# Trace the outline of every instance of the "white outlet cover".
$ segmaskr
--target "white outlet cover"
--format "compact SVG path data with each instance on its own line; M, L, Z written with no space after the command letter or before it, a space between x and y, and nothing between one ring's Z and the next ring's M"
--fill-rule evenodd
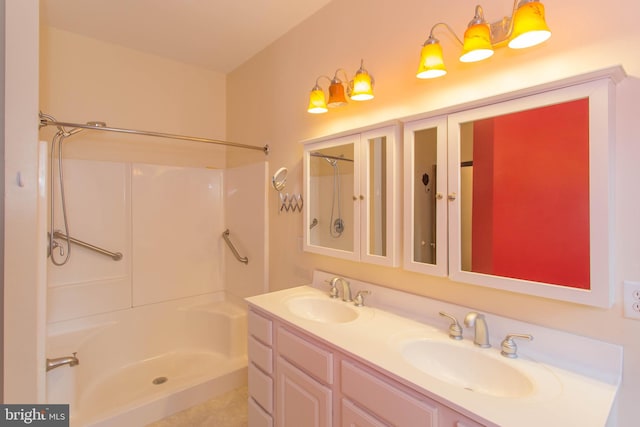
M624 285L623 292L624 317L640 320L640 282L624 281L623 284Z

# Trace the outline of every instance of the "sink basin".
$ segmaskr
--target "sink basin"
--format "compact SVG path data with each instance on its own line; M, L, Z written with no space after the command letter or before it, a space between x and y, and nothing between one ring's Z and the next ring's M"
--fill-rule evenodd
M482 353L488 350L465 347L460 343L422 339L408 342L402 348L402 357L415 367L428 374L440 380L474 392L501 397L522 397L531 394L535 389L534 384L524 372L512 366L512 360L502 361L497 353L489 354Z
M352 321L358 318L359 314L355 309L338 301L325 298L315 297L298 297L292 299L287 302L287 307L291 313L299 317L306 319L324 323L344 323Z

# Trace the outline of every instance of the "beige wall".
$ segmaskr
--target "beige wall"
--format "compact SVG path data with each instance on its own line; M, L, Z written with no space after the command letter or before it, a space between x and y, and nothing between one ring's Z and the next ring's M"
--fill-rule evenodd
M640 58L637 54L640 34L635 17L640 16L640 4L630 1L615 1L606 5L592 0L580 3L546 0L547 20L554 34L546 44L524 51L498 50L491 60L476 64L461 64L456 60L459 48L447 33L439 33L450 74L441 79L424 81L414 78L421 44L426 38L431 25L443 20L461 32L472 16L473 6L464 9L454 2L423 0L336 0L229 75L227 89L228 137L242 142L271 145L270 173L285 165L289 169L288 190L294 192L302 188L302 141L396 118L401 118L548 82L615 65L623 65L629 77L618 86L615 188L615 305L605 310L486 289L395 269L362 264L301 252L302 218L300 214L270 215L270 289L275 290L309 282L313 269L322 269L371 282L623 345L625 352L624 378L619 398L619 426L636 426L635 407L640 390L640 368L630 361L640 360L640 322L623 318L621 301L622 280L640 280L640 228L636 219L640 216L640 169L636 164L640 158L640 149L633 126L636 121L640 92ZM361 57L376 80L376 99L367 103L355 104L319 116L306 113L307 96L318 75L333 73L336 68L345 67L351 75L358 67ZM509 12L510 2L505 0L485 5L486 19L496 20ZM270 212L275 212L275 198L270 197Z
M226 79L223 74L60 30L42 26L40 33L40 109L61 121L80 123L91 121L104 121L108 126L219 139L226 138ZM205 144L108 133L85 132L65 141L65 153L67 157L192 166L206 166L217 167L225 164L219 147ZM53 127L40 131L40 137L49 140L55 131Z

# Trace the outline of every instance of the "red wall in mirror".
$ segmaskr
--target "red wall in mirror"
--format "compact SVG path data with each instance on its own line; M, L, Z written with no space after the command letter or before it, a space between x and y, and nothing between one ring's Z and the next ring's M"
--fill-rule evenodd
M589 102L587 98L569 102L482 120L474 122L473 176L472 271L476 272L586 289L590 289L589 182Z

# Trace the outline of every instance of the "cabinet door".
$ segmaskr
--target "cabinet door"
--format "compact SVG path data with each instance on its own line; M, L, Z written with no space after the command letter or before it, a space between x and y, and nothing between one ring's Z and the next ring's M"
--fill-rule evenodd
M305 144L303 162L305 213L303 219L304 250L325 255L388 266L397 266L399 261L400 234L399 205L398 154L399 126L393 125L369 131Z
M404 135L404 216L404 269L439 276L446 276L448 271L447 202L447 122L445 117L441 117L410 122L405 125Z
M303 372L292 365L285 360L279 357L277 363L276 413L277 425L281 427L327 427L331 425L332 409L332 393L330 389L322 385Z
M361 245L361 261L388 266L397 266L400 243L399 212L400 208L399 197L398 162L399 158L397 141L399 138L397 125L383 128L361 134L361 162L360 193L358 197L360 201Z
M353 260L360 260L360 233L358 203L356 195L360 194L359 185L359 152L360 134L354 135L326 140L305 145L303 165L304 169L304 199L305 213L303 222L304 230L304 247L306 251Z
M607 308L612 305L611 268L611 213L612 176L611 161L614 151L613 83L607 79L563 88L459 112L448 116L448 192L457 196L449 202L449 273L452 280L515 292Z

